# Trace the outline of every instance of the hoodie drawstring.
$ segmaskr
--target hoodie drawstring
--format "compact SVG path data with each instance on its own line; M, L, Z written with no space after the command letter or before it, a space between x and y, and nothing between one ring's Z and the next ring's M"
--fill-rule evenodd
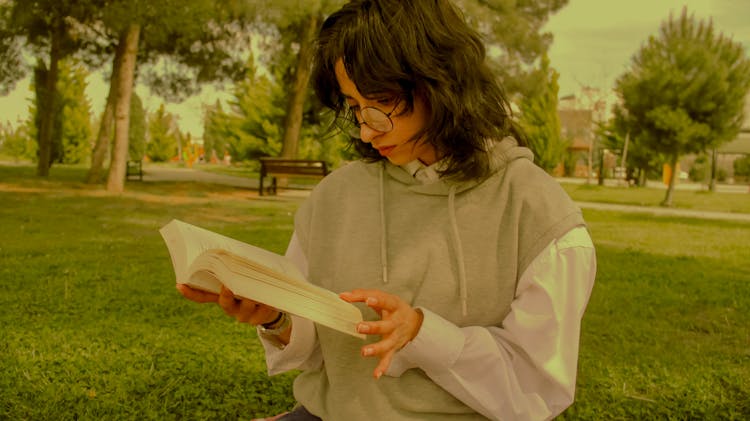
M463 249L460 239L456 215L455 205L456 185L452 185L449 190L448 197L448 209L451 228L451 234L453 242L455 246L456 258L456 262L458 270L459 284L459 292L461 304L462 314L465 318L468 313L468 298L466 274ZM382 165L379 174L379 187L380 223L381 227L380 240L380 247L382 279L384 284L388 284L387 243L386 218L385 209L384 182L385 165Z
M449 216L452 230L453 240L456 248L459 282L459 291L463 316L466 317L468 313L467 304L468 299L467 295L466 275L463 251L458 228L455 211L455 200L456 186L452 185L449 190L448 200Z
M385 165L382 165L379 174L379 191L380 213L381 236L380 241L381 266L382 272L382 280L384 284L388 284L387 265L387 239L385 210L384 189L384 179Z

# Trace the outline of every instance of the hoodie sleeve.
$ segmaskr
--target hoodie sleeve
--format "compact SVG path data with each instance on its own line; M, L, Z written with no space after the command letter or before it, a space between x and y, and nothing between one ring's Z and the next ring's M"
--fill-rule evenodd
M469 326L461 328L424 308L424 318L422 327L416 338L396 354L386 375L399 376L409 368L420 368L436 383L466 404L490 419L536 420L552 419L573 403L575 389L581 320L592 289L596 270L595 251L586 228L577 227L551 243L531 262L520 279L511 310L500 327Z

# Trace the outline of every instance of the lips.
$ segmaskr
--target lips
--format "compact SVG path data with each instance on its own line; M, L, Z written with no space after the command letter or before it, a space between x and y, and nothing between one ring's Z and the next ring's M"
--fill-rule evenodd
M377 148L376 148L380 154L382 156L386 157L396 148L395 144L394 146L385 146Z

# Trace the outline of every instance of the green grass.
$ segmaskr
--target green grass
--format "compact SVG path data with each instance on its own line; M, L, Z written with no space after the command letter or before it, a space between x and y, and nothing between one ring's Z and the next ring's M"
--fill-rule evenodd
M156 230L175 217L239 238L253 241L277 252L283 251L292 229L292 214L299 203L286 199L251 200L248 192L209 185L129 183L127 193L116 197L70 180L81 180L85 171L77 168L53 168L50 182L27 178L29 169L0 167L0 232L0 309L0 419L246 419L284 410L293 403L290 390L291 375L268 379L254 329L233 322L215 306L201 306L182 299L174 288L174 276L166 249Z
M190 183L128 183L126 193L114 196L81 183L85 168L53 167L49 181L33 178L33 168L0 166L0 357L0 419L247 419L274 414L290 407L292 374L269 378L253 328L233 322L215 306L195 304L181 298L174 288L174 276L167 251L156 230L174 217L282 252L291 233L293 212L300 203L298 199L260 198L245 190ZM570 420L637 419L750 419L750 265L750 224L585 211L598 252L598 277L583 324L576 403L561 418Z
M561 183L562 186L574 200L581 201L647 206L659 206L666 194L666 190L650 187L618 187ZM733 193L700 191L674 190L673 195L673 207L678 208L706 211L712 211L742 213L750 213L750 193Z
M645 218L641 215L595 211L584 212L597 247L598 261L597 280L583 324L577 400L564 419L746 419L750 416L750 273L749 224L673 218Z

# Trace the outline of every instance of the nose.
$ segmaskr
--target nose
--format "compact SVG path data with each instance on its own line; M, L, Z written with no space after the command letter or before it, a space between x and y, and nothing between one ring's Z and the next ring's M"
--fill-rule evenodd
M360 138L363 142L367 143L371 143L372 139L381 133L371 128L366 124L361 124L360 127Z

